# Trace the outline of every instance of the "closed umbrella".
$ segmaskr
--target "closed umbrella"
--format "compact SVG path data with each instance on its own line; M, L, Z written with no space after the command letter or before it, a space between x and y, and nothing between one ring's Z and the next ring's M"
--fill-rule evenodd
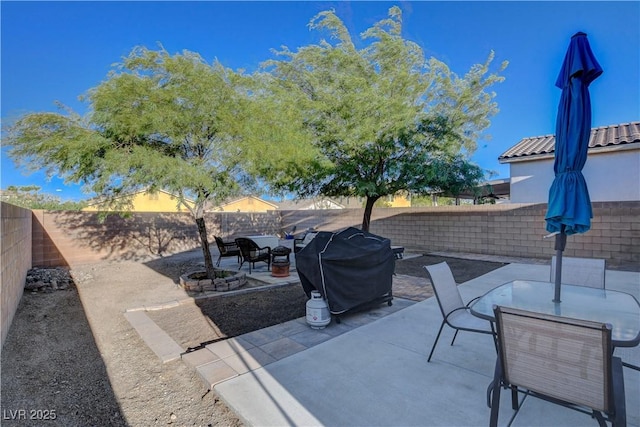
M556 83L562 90L558 111L556 124L554 169L555 177L549 192L548 210L545 218L547 231L556 234L555 246L557 261L554 302L560 302L560 289L562 266L562 254L565 248L567 235L589 231L592 215L591 202L582 170L586 162L591 128L591 105L588 87L603 71L592 52L585 33L578 32L572 38Z

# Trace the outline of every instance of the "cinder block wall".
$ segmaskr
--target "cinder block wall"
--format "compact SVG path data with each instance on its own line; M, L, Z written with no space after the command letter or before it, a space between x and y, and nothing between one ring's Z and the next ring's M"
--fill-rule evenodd
M422 252L443 251L538 258L549 258L554 254L553 239L544 240L546 204L510 204L421 208L374 208L370 231L389 238L396 245L401 245L410 250ZM103 223L98 222L96 214L84 212L51 212L35 211L34 216L34 266L70 265L91 262L102 259L143 259L160 253L169 254L199 247L198 235L194 220L189 214L135 214L128 218L113 216ZM569 237L565 254L571 256L604 258L611 264L640 263L640 202L593 202L594 216L590 232ZM295 226L298 234L311 227L328 231L336 231L351 226L360 228L362 220L363 209L341 210L275 211L264 213L234 213L228 212L210 213L205 216L210 241L213 245L213 236L218 235L227 240L243 235L262 234L284 234Z
M4 343L23 292L27 271L32 267L32 215L30 210L21 208L4 202L0 202L1 231L0 236L1 260L0 277L1 313L1 344Z
M143 260L155 255L164 255L178 252L193 248L198 242L197 228L189 213L138 213L127 216L111 215L102 221L97 213L90 212L33 210L33 265L39 267L69 266L94 262L102 260Z
M446 251L535 258L549 258L555 254L553 238L542 240L547 233L545 220L547 204L505 204L501 205L480 205L421 208L374 208L370 228L370 232L390 238L394 245L401 245L410 250L421 252ZM640 264L640 202L596 202L592 204L594 216L591 229L588 233L570 236L564 254L568 256L604 258L612 265L633 263ZM338 230L350 226L361 227L363 209L312 211L282 211L283 230L289 230L295 225L299 231L312 227L328 231Z
M33 215L33 265L40 267L71 266L85 264L103 260L145 260L151 256L166 255L200 247L199 237L195 221L189 213L137 213L126 216L110 215L102 222L97 213L87 212L34 210ZM280 231L280 215L276 212L270 213L212 213L205 216L209 242L215 247L213 236L219 235L226 239L231 239L241 235L264 234L274 234Z
M206 213L205 218L209 240L213 244L213 236L217 236L222 237L225 241L234 239L236 237L251 235L272 234L282 234L282 228L280 211L271 211L264 213L248 213L222 212Z

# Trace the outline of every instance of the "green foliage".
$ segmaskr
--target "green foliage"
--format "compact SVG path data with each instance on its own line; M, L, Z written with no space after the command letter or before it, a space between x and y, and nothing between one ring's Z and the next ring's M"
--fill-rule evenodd
M411 201L411 207L423 207L446 206L450 206L455 205L455 198L447 197L443 196L427 195L421 196L412 196Z
M246 160L252 163L250 167L277 191L294 193L301 197L317 195L366 197L368 203L362 227L367 227L371 206L381 197L403 191L415 194L428 194L436 189L454 193L481 178L480 168L468 163L468 156L476 149L476 142L497 110L490 87L504 79L496 73L490 73L493 52L483 64L474 65L464 77L457 76L442 62L434 58L425 59L422 49L417 44L402 37L402 16L399 8L391 7L388 18L376 23L361 35L363 48L357 48L343 22L331 11L321 12L309 22L310 29L328 32L330 41L302 47L294 52L285 47L275 53L278 57L264 64L265 73L260 76L260 96L253 99L256 111L265 111L272 126L267 133L247 146L247 153L253 147L259 153L278 151L273 157L249 153Z
M106 80L88 92L82 99L89 104L90 111L85 118L69 111L61 113L35 113L24 116L8 129L6 141L11 148L9 154L14 160L33 170L43 169L50 175L63 176L67 181L80 182L100 197L103 209L115 210L126 209L134 192L143 189L153 192L158 189L170 191L184 204L186 197L195 200L195 207L191 211L198 226L208 271L213 272L203 218L205 205L208 201L220 201L237 191L238 161L241 151L235 143L240 137L241 124L244 120L246 97L241 85L243 78L217 63L208 64L197 54L186 51L173 55L161 48L155 51L138 46L113 69Z
M242 93L236 84L240 77L216 63L209 65L198 55L187 51L172 56L163 49L155 51L138 46L118 64L103 83L89 91L82 99L90 105L90 113L84 118L72 112L27 114L9 128L7 141L11 148L9 155L20 164L32 170L44 169L49 175L63 176L67 181L83 183L103 199L105 208L127 208L126 195L143 188L168 190L182 198L194 197L197 206L193 213L197 218L202 215L205 201L220 200L237 190L235 178L238 151L232 142L238 138L239 126L244 113Z
M57 196L40 192L41 188L39 186L32 185L28 186L8 186L7 189L2 191L0 199L4 202L29 209L56 210L80 210L86 206L86 202L63 201Z
M362 33L356 45L343 22L331 11L321 12L310 20L309 29L326 33L330 38L292 51L283 46L261 71L249 76L226 69L219 63L208 64L198 54L187 51L172 55L161 47L157 51L138 46L111 71L107 79L82 97L91 111L83 117L64 108L59 113L37 113L25 115L7 129L5 143L10 146L9 155L25 168L63 177L66 181L82 183L112 209L127 208L127 195L141 189L165 189L180 197L195 200L194 216L202 234L204 205L240 193L240 188L265 189L274 194L294 193L298 196L361 197L366 199L363 228L367 230L372 207L380 198L400 192L419 195L437 191L454 195L475 185L484 172L467 160L497 109L491 87L504 79L499 74L506 66L506 62L492 73L492 51L484 63L473 65L462 78L451 71L446 64L434 58L426 58L419 45L402 37L402 15L399 7L392 7L386 17Z

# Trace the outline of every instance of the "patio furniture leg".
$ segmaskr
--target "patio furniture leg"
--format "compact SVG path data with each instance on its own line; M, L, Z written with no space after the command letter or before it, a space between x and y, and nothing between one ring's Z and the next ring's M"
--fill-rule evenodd
M512 409L517 411L519 408L518 395L518 391L517 387L513 386L511 389Z
M486 396L487 402L487 407L491 408L492 407L491 398L495 381L493 380L492 380L487 388Z
M616 410L614 418L613 425L617 427L626 427L626 396L624 386L623 366L627 366L620 358L614 357L612 359L612 375L613 389L618 392L614 394L615 406ZM630 366L633 369L638 369L638 367Z
M452 346L453 345L459 331L459 330L456 329L455 333L454 334L453 338L450 345Z
M432 356L438 341L441 333L445 324L445 321L443 320L439 329L437 336L435 340L428 358L428 362L430 362Z
M490 405L491 410L490 423L490 427L497 427L498 421L499 409L500 405L501 383L502 373L500 360L498 359L496 363L494 378L490 386L492 386L492 395Z

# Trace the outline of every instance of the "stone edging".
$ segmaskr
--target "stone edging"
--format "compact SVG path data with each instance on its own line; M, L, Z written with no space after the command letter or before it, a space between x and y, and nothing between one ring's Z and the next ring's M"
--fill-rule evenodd
M191 278L188 276L198 273L202 273L202 270L196 270L184 274L180 276L179 281L180 285L187 291L205 292L208 291L219 291L223 292L235 290L245 285L248 281L245 273L238 272L228 277L212 279L199 279ZM228 271L226 270L217 270L220 271Z

